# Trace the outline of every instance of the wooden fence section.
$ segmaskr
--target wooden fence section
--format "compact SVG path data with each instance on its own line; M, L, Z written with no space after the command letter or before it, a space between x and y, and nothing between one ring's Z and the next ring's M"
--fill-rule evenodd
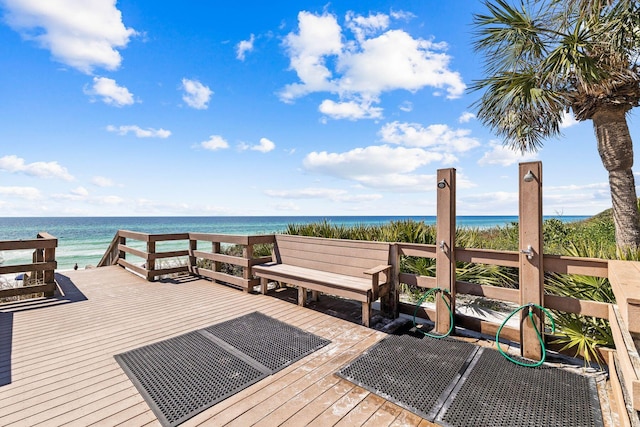
M151 281L160 276L178 273L189 273L213 279L214 281L232 285L248 291L260 282L251 275L251 266L271 261L271 257L254 258L254 246L258 244L270 244L274 242L274 235L256 236L230 235L201 233L150 234L124 230L119 230L110 245L98 266L119 265L136 273ZM158 242L185 241L185 249L169 251L158 251ZM225 255L221 250L224 244L231 245L238 245L242 247L242 256ZM142 242L146 245L146 250L137 249L127 244L127 239ZM234 266L241 269L241 274L237 275L224 271L223 264ZM211 251L198 250L198 245L203 242L211 245ZM142 263L135 263L126 259L127 254L140 258ZM162 265L165 260L177 265L171 266ZM187 261L178 261L183 256Z
M252 265L262 264L271 261L271 256L266 257L254 258L254 245L261 244L271 244L275 241L273 235L250 236L190 233L189 266L189 271L194 274L210 278L218 282L227 283L242 288L246 293L259 284L259 279L253 277L251 270ZM221 243L240 245L243 249L242 257L226 255L221 253ZM222 264L228 264L242 268L242 276L231 275L222 271ZM211 252L201 251L197 249L199 241L211 243ZM210 261L211 268L199 267L198 260L206 260Z
M55 254L58 243L58 239L45 232L39 232L36 239L5 241L0 241L0 251L25 250L33 250L33 262L28 264L10 265L4 265L0 266L0 275L9 274L24 273L23 283L34 283L30 285L6 289L0 289L0 298L11 297L39 293L44 293L45 296L53 296L56 288L54 273L57 266Z
M543 255L543 264L547 273L576 274L608 278L608 261L601 259L572 257L552 255ZM610 304L568 297L544 294L544 308L606 319L609 319L609 308ZM455 248L455 257L454 264L458 262L477 263L518 268L520 253L513 251L503 251L461 248ZM522 282L519 289L514 289L466 282L455 280L455 293L486 297L490 299L520 304L520 293L527 284ZM436 255L440 248L436 245L429 245L397 243L398 264L401 256L436 259ZM456 324L483 333L494 335L499 325L494 323L456 313ZM439 287L436 277L424 276L403 272L399 276L399 283L427 289ZM520 330L506 326L503 329L503 337L516 342L521 342ZM399 312L412 315L416 310L416 305L398 302ZM436 311L428 308L418 308L418 313L424 318L436 320Z

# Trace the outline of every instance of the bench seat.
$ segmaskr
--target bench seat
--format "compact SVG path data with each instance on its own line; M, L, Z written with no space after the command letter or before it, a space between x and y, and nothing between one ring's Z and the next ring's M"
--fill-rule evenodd
M294 284L294 283L306 288L347 298L363 302L369 301L371 298L372 288L371 279L361 278L311 269L307 268L275 263L268 263L254 267L254 274L268 279L286 283ZM261 289L264 294L266 289Z

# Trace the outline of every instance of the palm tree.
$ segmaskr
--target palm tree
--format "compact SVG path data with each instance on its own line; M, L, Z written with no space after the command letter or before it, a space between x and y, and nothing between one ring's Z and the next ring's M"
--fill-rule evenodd
M609 177L617 246L624 250L640 248L640 229L633 169L633 145L626 120L627 112L640 104L640 2L636 0L521 0L518 6L512 6L505 0L486 0L487 13L474 15L476 30L474 47L485 59L485 78L474 83L473 90L485 90L477 104L479 119L505 140L507 146L524 151L534 151L541 147L543 140L560 134L560 124L565 113L572 112L578 121L592 120L597 141L597 148Z

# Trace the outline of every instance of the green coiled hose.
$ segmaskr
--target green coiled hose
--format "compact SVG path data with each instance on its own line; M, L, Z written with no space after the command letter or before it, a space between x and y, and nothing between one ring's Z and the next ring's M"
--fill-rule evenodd
M431 289L425 293L417 303L416 308L414 311L413 320L413 326L421 333L426 336L439 339L443 338L450 335L454 328L454 315L450 305L444 296L445 293L450 294L449 290L436 287ZM448 309L450 318L450 327L447 333L443 335L430 334L430 333L422 331L423 330L417 328L416 320L417 314L418 309L430 294L441 291L441 297Z
M511 313L500 326L496 334L496 345L499 351L505 358L519 366L530 367L536 367L542 365L546 358L546 350L543 338L535 323L533 316L533 307L541 309L551 321L552 329L553 334L555 331L555 323L551 315L548 310L541 306L536 304L530 303L531 304L522 305ZM532 324L542 348L542 357L540 361L532 364L528 364L512 358L504 351L502 349L499 342L499 336L502 329L511 318L525 308L529 309L528 317Z

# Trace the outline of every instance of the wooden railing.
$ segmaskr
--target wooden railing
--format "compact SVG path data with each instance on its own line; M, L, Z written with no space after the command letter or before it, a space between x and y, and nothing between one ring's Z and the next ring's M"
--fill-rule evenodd
M98 266L119 265L136 273L151 281L158 277L178 273L189 273L209 278L215 281L232 285L248 291L254 286L258 286L258 279L253 278L251 272L251 266L271 261L271 257L254 258L253 249L255 244L268 244L273 243L274 239L273 235L258 236L250 236L196 233L149 234L123 230L119 230L110 245ZM159 242L178 241L185 241L185 249L179 250L159 252L157 248ZM238 245L242 247L242 256L233 256L222 253L223 244ZM223 263L241 268L241 275L230 274L222 270ZM127 239L146 243L146 250L137 249L127 244ZM198 250L198 242L206 242L211 244L211 251ZM179 265L165 267L159 260L172 260ZM137 264L126 259L127 254L140 258L142 262ZM210 261L211 268L206 268L204 260ZM186 257L185 261L175 261L181 257Z
M608 278L608 261L601 259L572 257L552 255L543 255L544 272L575 274L605 278ZM608 319L610 304L544 293L544 307L550 309L576 314ZM461 248L455 248L453 263L461 262L486 264L507 267L518 268L521 254L517 252ZM535 283L521 283L519 289L477 284L455 280L454 293L486 297L490 299L518 304L522 301L522 294L527 286L535 285ZM399 265L401 256L418 257L435 259L439 248L435 245L428 245L397 243L397 257L391 262ZM499 324L456 313L456 324L482 333L495 335ZM401 272L398 279L399 283L427 289L441 287L436 277L424 276ZM515 342L521 342L520 330L505 326L501 336ZM398 302L399 312L413 315L416 310L416 305ZM422 307L417 310L421 317L434 320L436 316L436 310Z
M216 281L231 284L240 287L247 292L259 284L259 279L254 278L250 270L253 265L262 264L271 261L271 256L266 257L254 258L254 245L261 244L274 244L274 235L247 236L194 233L190 233L189 268L191 273L210 278ZM242 257L226 255L221 253L221 243L243 246L243 252ZM229 264L241 267L243 276L237 276L222 272L221 264ZM197 250L199 241L211 243L211 252ZM211 262L212 268L198 267L198 260L207 260Z
M28 264L10 265L0 265L0 275L21 273L24 274L24 283L34 283L31 285L0 290L0 298L12 297L37 293L44 293L45 296L53 296L56 288L54 273L57 266L55 254L58 242L56 238L45 232L38 233L37 239L5 241L0 241L0 251L25 250L33 250L33 262Z

